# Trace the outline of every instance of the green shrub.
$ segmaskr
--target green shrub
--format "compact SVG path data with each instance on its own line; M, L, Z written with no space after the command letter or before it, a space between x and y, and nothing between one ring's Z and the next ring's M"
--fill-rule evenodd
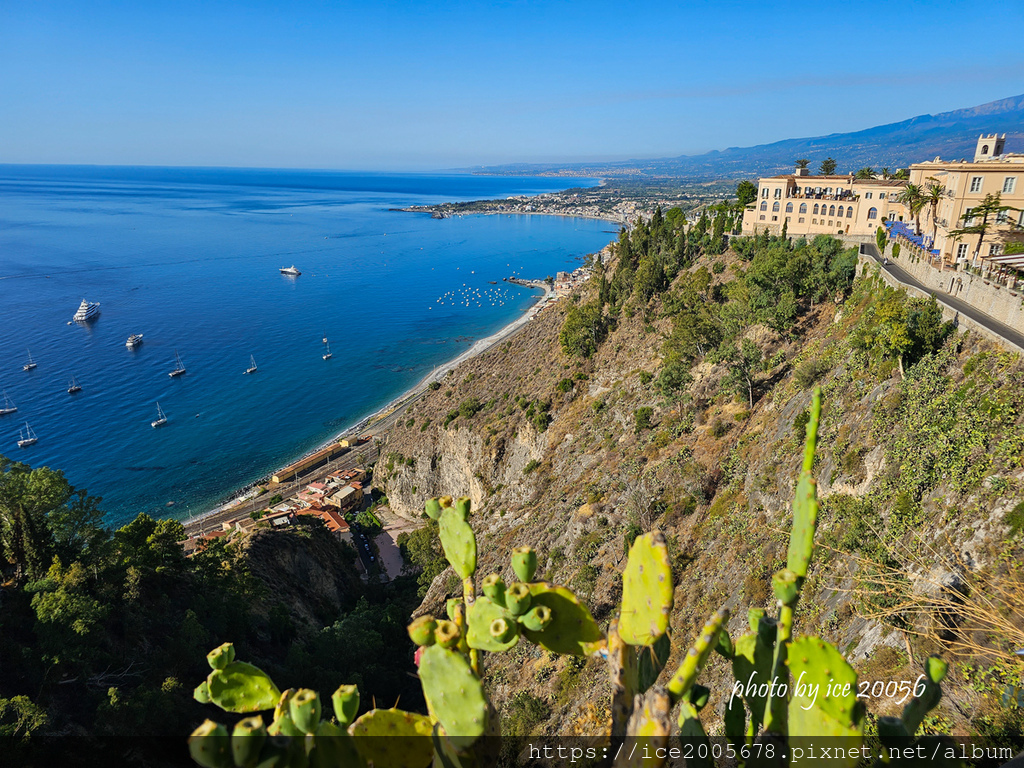
M1009 525L1011 529L1009 534L1011 538L1024 529L1024 502L1020 502L1009 512L1004 517L1004 524Z
M642 386L646 386L650 384L653 379L653 374L647 371L641 371L639 374L639 380Z
M653 408L649 407L641 407L634 412L635 426L637 433L648 429L652 426Z
M428 390L435 391L440 390L441 386L440 382L436 381L431 381L428 386Z
M731 427L732 426L720 418L716 418L710 428L710 434L715 438L721 438L728 432Z
M523 470L523 474L528 474L532 472L538 468L541 464L540 460L532 459L524 466Z

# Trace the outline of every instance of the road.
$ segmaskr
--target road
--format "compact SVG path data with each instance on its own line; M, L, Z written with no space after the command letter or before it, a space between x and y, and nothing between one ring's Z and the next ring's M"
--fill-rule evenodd
M1024 349L1024 333L1002 323L962 300L930 287L926 286L890 260L888 264L884 264L876 245L863 243L860 247L861 253L874 259L881 268L902 284L935 296L936 300L958 313L970 319L1019 348Z

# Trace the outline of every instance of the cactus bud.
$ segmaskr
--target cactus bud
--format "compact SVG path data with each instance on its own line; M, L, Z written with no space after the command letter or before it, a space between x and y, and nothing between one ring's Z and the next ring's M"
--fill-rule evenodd
M537 569L537 556L535 551L529 546L524 546L512 550L512 563L513 569L520 581L525 582L531 582Z
M258 715L240 720L234 727L231 739L231 747L235 765L245 767L255 765L267 735L266 729L261 716Z
M780 604L793 606L798 599L800 588L798 575L787 568L774 573L772 579L773 590L776 597Z
M425 506L425 511L428 516L435 521L439 519L441 514L442 510L439 500L435 498L431 498L426 501Z
M928 678L935 684L941 683L944 679L948 670L948 663L939 657L931 654L926 661L925 666L925 671Z
M543 605L539 605L532 608L519 619L520 623L529 630L536 632L542 631L550 622L552 618L552 610L547 606Z
M230 738L225 726L206 719L191 735L188 741L190 754L193 760L204 768L227 768L233 764L230 755Z
M489 634L500 642L504 643L510 641L517 633L517 627L515 623L511 623L503 618L498 618L493 620L489 626Z
M505 595L506 607L513 616L519 616L525 613L529 609L531 601L531 595L529 587L527 584L519 582L512 585L507 589Z
M335 715L339 723L343 726L347 726L354 720L359 708L360 698L357 686L353 685L341 685L332 696L332 702Z
M212 651L207 656L208 662L212 669L223 669L229 664L233 662L235 657L235 651L232 643L225 643Z
M195 688L193 696L196 701L202 704L208 704L211 702L211 698L207 682L205 681Z
M506 586L503 580L499 574L491 574L482 579L482 590L487 597L496 604L503 607L505 603L505 594Z
M408 625L408 632L411 639L415 645L424 646L432 645L435 641L434 635L436 627L436 622L433 616L420 616Z
M452 648L458 643L460 636L460 632L458 627L454 622L446 620L439 620L435 632L435 639L437 644L444 648Z
M451 507L453 504L453 498L450 496L443 496L438 499L440 506L444 509Z
M467 496L458 498L454 503L455 509L464 521L468 520L471 509L471 499Z
M314 734L320 721L321 707L317 693L309 689L299 689L290 700L290 714L293 722L304 734Z

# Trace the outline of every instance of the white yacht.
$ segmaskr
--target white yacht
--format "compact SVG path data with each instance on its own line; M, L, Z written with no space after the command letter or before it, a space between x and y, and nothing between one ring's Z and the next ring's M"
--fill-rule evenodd
M179 354L175 350L176 364L176 368L167 374L171 377L177 377L182 375L186 373L186 370L181 359Z
M142 342L143 338L143 334L132 334L127 338L126 343L126 347L133 348L137 346Z
M290 267L284 268L280 268L280 273L285 275L294 276L298 276L302 273L293 265Z
M78 322L87 322L95 319L99 312L100 302L88 302L84 297L72 320Z
M81 391L82 387L78 383L73 375L67 391L70 395Z
M4 398L4 402L3 407L0 407L0 415L6 415L13 413L17 411L17 407L11 402L5 390L3 393Z
M37 441L37 437L26 421L25 427L19 430L19 435L18 446L22 448L35 444Z
M36 368L38 366L32 358L30 351L28 353L28 360L23 366L23 371L29 371Z
M157 401L158 414L158 418L150 423L153 428L161 426L167 423L167 419L158 402Z
M326 353L322 356L324 360L328 360L332 358L332 354L330 350L329 342L327 342L325 337Z
M250 359L250 366L245 372L245 374L250 374L255 373L258 369L253 356L251 354Z

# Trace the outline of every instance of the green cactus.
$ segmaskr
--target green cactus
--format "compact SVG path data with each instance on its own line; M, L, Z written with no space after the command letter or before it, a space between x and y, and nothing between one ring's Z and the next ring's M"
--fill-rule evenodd
M431 740L432 724L429 717L396 709L375 709L366 713L353 723L350 730L357 749L364 760L377 768L426 768L431 762L433 751ZM432 645L431 650L443 650Z
M505 590L505 605L511 615L517 617L526 613L531 606L532 598L530 585L519 582L513 584Z
M359 692L357 686L353 685L341 685L332 696L332 704L336 719L343 726L348 726L354 720L359 708L360 698Z
M522 582L531 582L535 574L537 567L537 556L532 547L527 546L524 546L513 549L511 559L513 569L518 579Z
M468 496L464 496L454 501L454 506L455 510L464 521L468 521L469 516L471 509L471 501Z
M546 605L536 605L517 619L524 628L537 632L543 631L548 625L552 618L552 612Z
M780 603L786 605L792 605L797 601L800 589L800 578L793 572L787 568L776 572L772 577L772 585L775 596Z
M207 704L211 703L209 688L207 682L204 681L194 689L193 698L198 702L202 704Z
M737 682L741 684L739 695L730 695L730 701L739 700L741 694L750 712L750 727L748 731L751 735L757 732L764 720L767 696L760 693L762 685L767 685L771 679L776 633L776 623L764 615L763 611L748 613L749 622L756 632L739 637L734 643L734 653L732 663L732 671Z
M229 664L234 661L235 655L234 647L232 643L225 643L212 650L207 656L207 660L211 668L215 670L224 668Z
M684 745L692 745L692 752L687 751L688 757L686 761L687 768L714 768L713 752L706 732L698 715L700 707L684 699L680 702L679 721L679 740ZM705 695L704 699L705 703L707 699Z
M446 620L440 620L437 623L434 635L437 644L444 648L452 648L457 645L461 637L461 632L458 626L455 622Z
M551 620L540 632L523 627L523 634L530 641L554 653L587 656L605 644L604 637L589 611L568 589L541 582L536 582L529 585L533 606L542 605L551 610ZM506 596L512 591L511 586Z
M673 603L673 588L670 562L664 536L659 530L636 537L630 550L627 565L622 577L623 587L619 626L619 633L625 642L632 645L649 645L666 632Z
M240 720L234 727L231 738L231 749L235 765L244 768L255 765L267 736L267 731L261 716L258 715Z
M924 688L920 695L915 695L906 705L904 709L902 719L908 733L913 736L929 711L935 707L941 698L941 683L944 679L948 670L948 664L937 656L932 655L927 658L924 665L924 674L916 686Z
M820 388L816 388L813 395L809 422L806 429L806 439L802 470L798 480L793 506L793 522L787 560L787 568L802 579L806 577L809 563L813 550L817 520L818 506L816 491L816 484L812 477L813 466L821 408L821 395Z
M299 689L291 698L289 702L289 712L293 723L305 734L315 734L320 721L321 709L319 698L316 692L309 689Z
M471 526L458 510L462 508L468 510L468 498L466 503L458 508L447 508L441 514L439 524L439 535L445 555L455 571L464 581L472 578L476 569L477 555L477 547L475 535Z
M436 645L425 648L420 661L419 672L424 694L431 712L443 728L447 737L458 750L468 747L485 732L488 706L481 682L473 672L466 657L459 653Z
M503 608L485 596L481 596L470 605L467 612L468 633L467 641L470 648L494 652L507 651L519 641L518 628L511 615ZM505 622L504 630L497 636L490 630L497 621Z
M427 516L436 521L439 519L443 510L438 499L434 498L426 500L425 507L425 512Z
M495 604L504 607L505 605L505 595L506 587L505 583L499 574L490 574L482 580L481 585L483 593Z
M435 641L435 632L437 627L437 623L433 616L426 615L416 618L407 628L409 636L413 643L420 646L432 645Z
M643 693L655 683L666 663L671 651L671 643L667 632L650 645L637 648L638 668L638 678L639 692Z
M228 768L232 765L230 736L224 726L207 719L197 728L193 732L188 741L190 754L193 760L204 768Z
M671 728L670 713L672 705L671 699L665 689L655 686L643 695L638 695L635 700L632 715L627 726L626 736L636 739L636 749L623 750L612 765L616 768L647 768L664 765L666 759L664 749L667 746Z
M222 668L214 669L207 679L208 692L212 702L226 711L238 713L246 713L269 709L274 706L281 696L280 692L270 679L262 670L248 663L233 661Z
M803 637L790 644L788 657L791 682L788 715L788 737L842 737L844 746L859 748L863 737L863 708L857 698L857 674L835 647L817 637ZM858 759L843 755L822 762L830 766L856 766Z
M687 692L718 642L718 637L729 617L729 610L722 608L708 620L694 644L688 651L681 665L668 683L667 688L675 701L681 699Z
M625 643L618 634L618 618L612 618L609 628L607 640L609 673L612 685L612 722L611 733L613 741L620 741L625 735L635 696L643 691L639 689L637 655L635 649Z
M312 750L309 754L309 768L338 768L343 765L347 768L365 768L365 763L356 748L356 741L344 728L324 719L319 725L313 744ZM269 768L270 763L257 766L261 768L265 765Z

